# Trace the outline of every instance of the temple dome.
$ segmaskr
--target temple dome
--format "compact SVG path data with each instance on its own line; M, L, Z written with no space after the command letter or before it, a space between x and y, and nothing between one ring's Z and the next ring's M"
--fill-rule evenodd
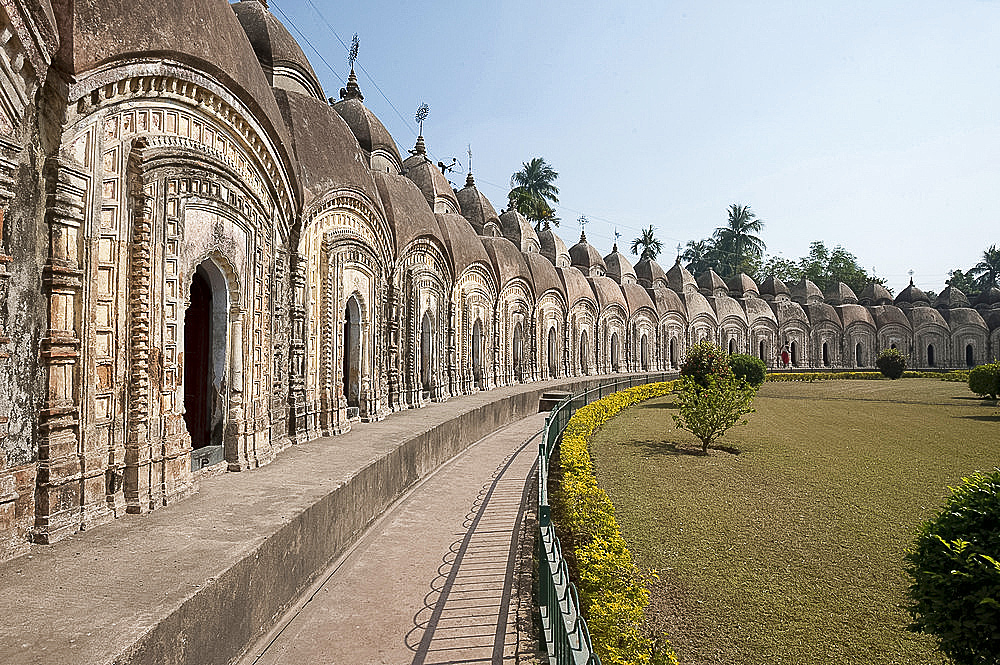
M321 101L326 102L322 87L311 65L296 41L280 21L268 10L266 2L258 0L244 0L231 5L251 44L262 69L273 87L311 96Z
M474 178L471 172L467 176L465 186L456 194L462 214L470 223L479 235L492 236L501 236L501 223L495 209L487 198L476 187Z
M710 269L698 276L697 282L700 292L706 296L724 295L728 296L728 287L722 278L714 270Z
M612 252L603 258L607 271L606 275L620 284L633 283L637 283L637 276L632 266L626 257L618 251L617 243L615 243Z
M372 170L399 173L402 168L402 160L395 141L379 119L363 103L364 98L358 86L353 67L350 73L347 87L341 90L341 99L331 107L342 117L354 134L361 148L368 153Z
M580 241L569 250L570 257L572 266L580 268L585 275L590 276L602 276L606 274L607 268L599 252L593 246L588 243L584 232L581 231Z
M571 264L571 259L565 244L559 236L549 226L544 226L542 229L536 232L539 242L540 248L540 253L553 263L556 267L560 268L569 267Z
M935 307L948 309L959 308L967 308L971 306L970 302L966 295L958 288L948 285L938 296L935 301Z
M897 306L906 309L912 307L922 306L929 307L930 303L929 299L923 291L914 285L911 277L909 285L900 292L895 298L894 303Z
M884 305L892 304L892 296L886 288L873 280L865 288L860 295L858 299L859 304L867 306Z
M682 297L687 291L697 291L698 287L697 283L693 275L685 268L680 263L680 257L678 256L673 266L667 271L666 275L669 287Z
M858 300L854 292L849 286L842 282L837 282L828 288L825 294L825 300L830 304L836 306L846 304L857 304Z
M448 213L461 214L461 208L453 188L445 176L431 161L427 156L424 139L422 135L417 138L415 148L411 150L411 156L404 160L403 165L404 174L420 189L432 210L437 213Z
M518 211L513 208L502 213L499 218L502 235L510 240L525 253L541 253L540 239L530 222ZM554 266L556 261L550 261Z
M759 294L761 298L767 301L771 301L791 298L791 294L788 288L783 281L771 275L766 278L759 286Z
M823 302L824 298L822 292L815 283L805 278L802 278L789 288L793 300L802 305L818 302Z
M977 308L991 309L1000 307L1000 290L996 286L992 286L980 293L975 300L974 306Z
M737 298L752 295L759 295L759 290L757 285L751 277L741 272L728 280L727 283L731 296Z
M639 284L647 288L667 288L667 278L666 274L661 267L655 260L648 256L644 255L634 267L635 272Z

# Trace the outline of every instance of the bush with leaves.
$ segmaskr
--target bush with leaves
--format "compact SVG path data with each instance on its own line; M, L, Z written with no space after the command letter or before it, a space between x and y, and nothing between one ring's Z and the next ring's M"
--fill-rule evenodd
M881 351L877 357L875 364L877 369L886 377L890 379L898 379L902 377L906 367L906 357L897 349L891 348Z
M994 363L978 366L974 368L969 372L968 383L970 390L978 395L992 399L997 399L997 395L1000 394L1000 363L994 362Z
M729 363L733 374L735 378L744 380L753 387L757 388L764 383L766 375L766 364L759 358L745 354L733 354L729 356Z
M961 486L952 489L952 495L940 513L922 525L913 549L906 554L906 572L914 579L908 591L910 602L908 609L915 620L910 629L936 636L939 649L959 665L983 665L1000 663L1000 468L989 474L977 473L964 479Z
M703 341L688 348L685 357L680 369L680 376L685 377L691 377L699 386L707 386L709 377L713 377L717 379L732 378L732 370L729 363L729 356L716 345L707 341Z
M730 428L737 424L744 424L743 416L753 412L752 403L757 391L745 381L726 377L720 380L712 376L707 377L708 385L703 387L697 384L692 377L682 377L675 402L678 408L678 413L672 416L676 427L687 430L701 440L703 453L707 453L709 446L724 435Z

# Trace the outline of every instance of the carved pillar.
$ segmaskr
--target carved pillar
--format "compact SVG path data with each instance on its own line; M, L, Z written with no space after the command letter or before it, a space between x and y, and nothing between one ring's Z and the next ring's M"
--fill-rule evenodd
M399 335L399 311L398 290L393 282L389 283L387 338L389 359L388 374L388 406L390 411L398 411L402 407L401 390L402 392L399 361L400 342Z
M306 348L306 312L305 308L306 276L306 259L297 252L292 253L291 286L293 301L291 309L291 338L289 346L289 396L292 434L294 443L302 443L310 438L305 388Z
M35 542L51 543L78 529L82 522L81 506L94 507L94 497L85 494L85 489L96 490L100 505L105 505L104 465L99 460L101 451L85 451L80 440L80 356L81 348L79 315L83 273L80 263L79 240L86 202L86 175L53 157L46 162L47 200L46 204L49 233L49 257L43 269L43 292L48 300L48 328L41 342L41 355L44 399L39 412L39 439L35 521L32 538Z
M243 311L238 304L234 304L229 311L230 325L230 358L229 377L230 391L227 418L223 444L225 457L229 471L240 471L259 465L260 461L256 459L256 451L250 449L245 418L244 387L244 364Z
M448 308L448 317L449 323L447 335L448 335L447 355L448 363L447 371L448 379L448 396L453 397L460 394L458 375L459 369L457 363L456 338L456 309L454 299L449 299Z

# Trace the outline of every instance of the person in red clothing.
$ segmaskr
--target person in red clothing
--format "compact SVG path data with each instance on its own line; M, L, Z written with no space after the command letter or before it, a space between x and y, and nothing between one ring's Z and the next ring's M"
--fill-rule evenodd
M783 367L787 368L789 363L789 354L788 347L786 344L781 351L781 361Z

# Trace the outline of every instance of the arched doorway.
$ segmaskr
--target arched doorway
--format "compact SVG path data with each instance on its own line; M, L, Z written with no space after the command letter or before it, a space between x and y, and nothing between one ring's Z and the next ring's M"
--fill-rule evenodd
M523 327L520 321L514 326L512 356L513 354L513 366L515 378L518 382L523 382Z
M856 367L864 367L862 344L857 342L856 347Z
M648 339L645 334L641 336L640 344L641 366L643 371L649 371L649 362Z
M348 299L345 309L343 339L344 344L343 359L343 388L347 403L350 418L359 415L360 403L361 373L361 315L360 308L357 298L353 296Z
M216 263L209 259L198 266L193 274L190 289L190 303L184 317L184 418L192 443L192 469L197 470L224 460L223 440L226 400L223 390L227 360L228 309L228 291L225 278Z
M828 344L827 342L823 342L822 349L822 358L824 367L829 367L831 363L830 360Z
M432 360L433 348L432 323L429 311L426 311L423 316L421 322L420 351L420 379L422 392L425 399L430 397L430 392L432 388Z
M966 357L966 364L968 367L972 367L975 365L974 350L972 344L967 344L965 353Z
M760 340L758 346L758 357L763 360L766 360L765 351L766 349L764 340Z
M677 338L671 338L670 343L670 348L669 352L670 362L671 368L678 368L677 360L678 362Z
M472 334L472 346L471 351L473 377L476 389L483 389L482 353L483 349L483 333L481 320L477 318L474 323ZM517 347L515 342L515 349Z
M790 344L790 357L792 366L798 366L798 361L797 344L794 340Z
M588 341L587 330L582 330L580 339L579 358L580 370L582 374L587 374L589 370L588 359L589 352L588 347Z
M557 349L556 332L555 327L551 327L548 334L547 347L548 371L550 378L557 378L558 374L558 366Z
M732 355L736 353L736 344L735 339L730 339L729 342L728 347L728 351L730 355Z
M935 367L935 352L933 344L929 344L927 348L927 361L928 367Z
M611 368L613 372L619 372L618 337L617 332L613 332L611 337L610 346L610 350Z

